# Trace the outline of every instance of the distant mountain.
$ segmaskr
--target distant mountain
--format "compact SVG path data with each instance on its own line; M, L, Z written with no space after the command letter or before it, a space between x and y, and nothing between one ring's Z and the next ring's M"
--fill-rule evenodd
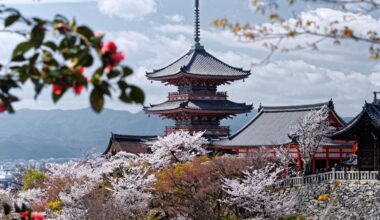
M17 111L14 115L0 114L0 160L9 159L38 159L54 157L59 158L77 157L82 155L90 149L95 148L98 152L102 152L106 149L111 133L138 135L159 135L163 134L164 128L173 124L171 120L163 120L156 116L148 116L144 112L132 113L125 111L119 111L106 109L100 114L94 113L91 109L73 110L29 110L26 109ZM232 133L240 128L252 118L257 113L255 111L246 115L240 115L231 120L222 121L222 124L231 126Z

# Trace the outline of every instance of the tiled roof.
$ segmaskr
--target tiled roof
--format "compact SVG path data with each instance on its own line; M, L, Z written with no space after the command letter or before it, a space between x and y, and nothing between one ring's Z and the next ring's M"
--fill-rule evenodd
M361 112L354 118L349 122L346 125L346 126L339 131L330 136L333 138L338 138L346 133L351 131L353 129L360 123L362 119L366 116L370 119L372 124L379 129L380 129L380 105L378 104L369 103L365 103Z
M151 107L146 107L145 110L149 112L180 109L203 110L228 110L245 111L249 112L252 108L252 105L247 105L243 103L236 103L226 100L191 100L187 101L169 101L156 105L151 105Z
M260 107L258 114L246 125L228 139L226 139L216 142L215 145L220 146L245 146L254 147L289 144L291 140L288 135L290 132L292 127L296 125L296 123L312 110L320 109L325 105L329 106L333 112L333 104L330 100L330 102L310 105L288 106L265 107L265 106Z
M209 53L205 49L197 47L191 50L179 59L173 63L164 68L147 73L147 77L151 79L163 77L172 76L181 73L186 73L196 75L213 76L217 76L236 77L245 78L250 75L250 71L246 71L240 68L236 68L229 65L221 61Z
M120 144L124 142L134 143L139 144L142 146L142 144L146 143L146 144L156 139L158 137L156 136L143 136L125 135L121 135L112 133L107 148L103 154L104 155L110 153L111 148L115 143ZM122 147L127 149L129 147L128 144L121 144L123 145Z

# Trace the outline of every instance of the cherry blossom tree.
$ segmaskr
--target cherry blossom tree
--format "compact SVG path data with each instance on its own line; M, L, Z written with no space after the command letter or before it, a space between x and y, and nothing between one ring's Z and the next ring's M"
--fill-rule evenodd
M297 170L292 165L295 163L293 155L290 152L288 147L283 145L275 149L275 153L277 160L277 165L286 171L286 173L288 176L292 176L296 174L297 172Z
M191 134L185 131L179 131L167 135L163 137L158 137L158 139L151 147L152 154L145 154L145 159L155 168L161 168L169 166L170 164L183 163L190 162L197 156L205 155L207 152L205 147L208 142L203 136L204 132L200 132Z
M304 174L309 174L311 171L311 165L312 161L321 145L326 135L330 129L328 117L329 117L329 109L326 105L319 110L315 110L310 112L297 122L297 123L292 129L291 133L289 134L298 144L301 157L303 164L303 168Z
M111 180L112 188L112 201L118 209L122 210L124 214L124 217L131 218L137 218L146 212L149 207L149 203L153 197L151 192L152 187L156 180L155 175L153 174L149 174L149 170L145 168L135 167L131 167L133 168L124 169L123 174L121 178L115 178Z
M283 170L274 168L276 167L272 164L268 164L264 168L252 170L253 171L243 171L243 178L233 179L223 178L223 190L230 196L226 201L227 204L241 208L242 208L257 218L269 218L271 219L280 217L292 213L295 203L294 198L290 198L284 194L278 195L280 194L271 190L273 186L278 180L278 176Z

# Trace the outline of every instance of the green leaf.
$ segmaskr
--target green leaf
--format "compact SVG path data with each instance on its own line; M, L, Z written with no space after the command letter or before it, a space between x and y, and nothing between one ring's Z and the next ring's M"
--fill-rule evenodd
M32 29L31 34L31 42L35 48L39 48L42 44L45 36L45 31L43 27L44 26L37 25Z
M35 92L34 99L37 99L41 92L44 86L44 84L42 83L35 83L34 86Z
M54 103L57 103L63 96L66 90L62 91L63 92L59 95L58 95L54 93L52 93L52 98Z
M57 78L61 77L61 72L60 71L56 69L57 70L53 70L49 72L49 76L52 77Z
M30 66L34 66L40 54L39 53L35 53L29 60L29 62Z
M108 79L112 79L117 77L120 76L120 71L116 70L112 70L109 74L107 74Z
M88 67L92 66L94 60L92 56L89 52L88 50L85 50L81 52L80 53L78 57L79 57L77 64L74 66L79 67Z
M120 97L119 95L119 99L125 103L131 103L132 101L132 99L127 95L125 91L122 91Z
M64 16L60 14L57 14L55 17L55 21L60 21L65 23L69 23L69 20Z
M130 94L130 98L134 100L133 101L139 104L143 104L145 100L145 95L144 93L139 87L135 86L131 85L133 86L130 86L131 91Z
M5 215L9 215L11 212L11 207L8 203L4 201L2 204L4 212Z
M19 56L19 55L23 55L33 47L32 43L29 41L25 41L27 42L22 42L17 45L13 52L12 58L13 56L13 58Z
M20 55L13 57L11 61L14 62L21 62L26 61L25 57L23 55Z
M43 44L43 45L49 48L54 51L56 51L58 47L57 46L54 42L50 41L48 41Z
M95 112L100 113L104 106L105 100L104 102L104 97L100 90L95 87L91 93L90 96L90 102L92 107Z
M15 23L18 19L19 21L20 15L18 14L15 14L11 15L6 18L5 17L4 26L7 27L8 27Z
M123 77L127 77L133 74L133 70L129 67L127 66L123 66L122 70L123 68Z
M93 32L89 27L85 26L81 26L77 27L77 32L82 35L86 37L88 39L89 39L94 36L94 33Z

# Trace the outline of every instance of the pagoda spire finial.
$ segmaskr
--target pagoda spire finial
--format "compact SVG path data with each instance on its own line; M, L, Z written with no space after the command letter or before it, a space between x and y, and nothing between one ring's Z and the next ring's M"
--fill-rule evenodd
M202 48L201 44L200 43L200 12L199 5L200 7L199 0L195 0L195 30L194 37L195 35L194 41L195 39L195 43L194 47L197 48Z

